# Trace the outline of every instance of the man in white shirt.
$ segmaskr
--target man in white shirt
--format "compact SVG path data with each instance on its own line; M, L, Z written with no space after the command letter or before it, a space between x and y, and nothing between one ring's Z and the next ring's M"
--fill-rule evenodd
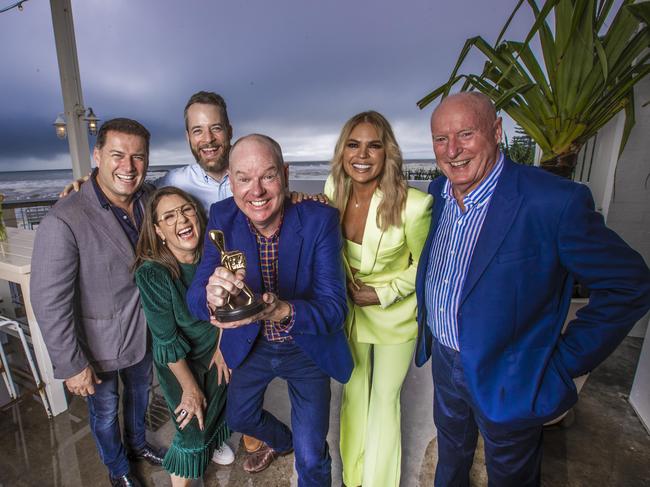
M183 167L170 170L167 174L154 182L157 187L174 186L186 191L199 201L207 214L211 204L232 196L228 173L228 159L231 145L232 129L228 117L226 104L222 96L212 92L200 91L191 96L185 107L184 112L187 139L196 162Z

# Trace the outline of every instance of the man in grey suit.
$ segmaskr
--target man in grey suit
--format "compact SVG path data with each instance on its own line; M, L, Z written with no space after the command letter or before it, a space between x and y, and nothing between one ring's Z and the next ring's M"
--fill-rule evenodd
M141 485L130 471L128 458L141 458L160 466L164 452L155 450L146 443L144 420L152 378L151 353L147 345L147 326L130 268L144 210L143 203L149 188L143 186L148 164L150 134L139 122L120 118L107 121L99 130L93 158L97 167L91 175L91 184L84 184L80 191L58 202L38 227L33 254L31 286L35 313L52 361L55 377L63 379L70 392L87 398L90 425L101 460L107 466L112 485L135 486ZM124 432L126 447L122 443L118 419L119 377L123 384Z

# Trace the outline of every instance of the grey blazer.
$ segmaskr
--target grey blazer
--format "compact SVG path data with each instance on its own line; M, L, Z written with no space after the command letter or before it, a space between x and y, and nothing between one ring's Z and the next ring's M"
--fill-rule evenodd
M32 260L30 286L34 312L52 361L55 378L66 379L80 372L89 364L97 371L110 371L130 366L143 359L147 346L147 328L138 293L130 267L134 259L134 252L128 238L110 209L103 209L91 183L81 185L81 190L56 203L37 228Z

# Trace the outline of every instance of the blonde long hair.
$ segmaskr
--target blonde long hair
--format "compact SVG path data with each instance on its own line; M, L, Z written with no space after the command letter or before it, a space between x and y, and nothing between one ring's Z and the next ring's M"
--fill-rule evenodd
M391 226L399 227L402 223L402 212L405 206L408 188L402 171L403 161L401 151L398 145L391 126L384 116L375 111L367 111L355 115L346 122L342 129L336 145L331 163L331 169L334 186L334 204L340 211L340 216L342 220L350 189L350 178L345 172L343 166L343 155L346 144L354 128L361 123L369 123L374 126L385 149L385 162L383 170L379 177L378 188L383 192L383 197L378 207L376 223L383 232Z
M155 225L158 219L157 208L161 199L166 196L177 195L193 205L196 209L197 224L200 241L195 251L194 261L198 263L202 248L202 240L205 229L205 218L202 207L198 205L195 199L182 190L175 187L168 186L157 189L149 198L146 204L141 230L135 253L135 260L132 268L133 272L146 261L156 262L164 266L175 279L179 279L181 275L179 263L167 246L163 245L155 230Z

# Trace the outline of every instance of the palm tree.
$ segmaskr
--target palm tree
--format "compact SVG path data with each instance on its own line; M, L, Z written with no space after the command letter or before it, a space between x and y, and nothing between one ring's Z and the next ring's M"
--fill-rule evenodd
M508 158L521 164L532 165L534 161L534 143L532 139L518 124L514 129L515 134L509 142L507 135L504 131L505 144L503 148Z
M440 96L445 97L459 80L464 80L462 90L477 90L487 95L533 138L542 150L542 166L555 173L571 178L581 146L621 110L625 110L625 126L620 151L622 151L635 121L633 86L650 72L650 1L636 3L632 0L624 0L607 27L606 23L615 0L545 0L540 8L535 0L520 0L507 20L493 47L480 36L467 39L448 81L417 102L421 109ZM533 25L524 42L501 40L513 18L525 1L536 17ZM458 74L467 55L473 47L483 53L487 59L481 74ZM537 37L540 43L542 59L540 64L529 44ZM553 14L554 30L548 23Z

